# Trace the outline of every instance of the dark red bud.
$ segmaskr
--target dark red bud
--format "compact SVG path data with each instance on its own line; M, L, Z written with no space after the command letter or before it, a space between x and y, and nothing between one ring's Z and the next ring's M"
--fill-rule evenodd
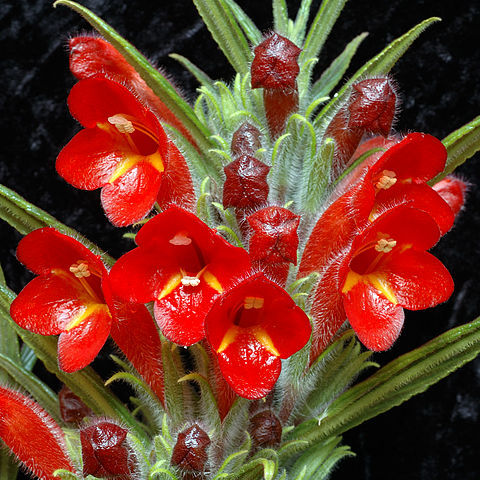
M245 121L235 132L233 135L231 145L231 150L234 157L242 155L254 155L257 150L261 147L260 137L262 134L256 127Z
M299 241L297 231L300 221L300 216L296 215L290 211L284 208L276 206L271 206L262 209L247 217L247 219L253 231L250 241L250 247L249 249L252 260L261 261L267 263L292 263L296 266L297 260L297 252Z
M276 447L281 443L282 430L282 426L278 418L269 410L265 410L252 417L249 430L254 444L257 448L263 448Z
M131 455L126 442L127 430L110 421L103 421L80 430L80 436L82 449L83 467L83 474L109 479L130 480L134 471L134 461Z
M292 42L286 38L274 33L253 49L255 56L251 66L251 82L252 88L281 89L296 89L296 79L299 73L299 68L297 60L301 50Z
M297 110L299 99L297 90L275 90L265 89L263 94L265 111L270 133L272 138L276 138L281 135L284 130L286 121L289 115Z
M171 463L189 472L203 472L208 456L207 449L211 442L207 433L196 424L195 424L190 427L179 434L172 454Z
M249 155L243 155L238 157L224 168L226 176L223 192L223 204L225 208L232 207L239 209L250 209L264 204L267 200L269 188L266 178L271 167L269 167L259 160Z
M348 128L360 128L369 133L380 134L384 136L388 136L390 132L396 109L396 95L389 78L373 78L364 80L353 85L352 92L348 104L349 117L348 124Z
M60 413L63 420L67 423L73 423L78 424L86 417L91 416L93 413L91 409L85 405L83 401L68 388L64 385L58 394Z
M467 186L465 182L453 176L448 176L434 185L433 188L451 208L455 216L459 213L464 203Z

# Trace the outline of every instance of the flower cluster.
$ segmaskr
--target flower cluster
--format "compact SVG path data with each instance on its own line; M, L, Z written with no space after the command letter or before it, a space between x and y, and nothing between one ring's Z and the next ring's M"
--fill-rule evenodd
M290 429L311 435L316 425L298 426L308 414L328 416L327 408L364 366L359 344L338 358L353 365L351 375L336 385L324 384L318 375L333 376L326 349L336 349L348 324L364 347L375 352L389 349L401 333L405 311L429 308L449 299L454 287L449 271L428 251L451 229L464 201L466 183L446 174L447 150L442 142L427 134L416 132L405 135L392 132L398 105L395 82L385 74L352 79L312 122L311 117L324 99L308 86L308 69L315 56L304 43L275 32L258 39L231 89L207 82L194 111L165 78L154 94L155 79L136 67L145 60L107 29L114 44L93 35L70 39L70 68L78 80L68 97L70 111L83 127L61 151L56 161L57 172L74 187L87 190L101 189L101 203L109 221L117 227L129 227L136 246L116 260L101 255L89 242L75 238L54 221L30 232L18 243L17 258L37 276L11 302L10 313L16 327L44 336L57 335L58 375L67 382L94 360L110 336L129 363L116 359L125 371L111 377L130 380L141 393L135 411L145 416L145 425L107 395L99 401L100 384L89 374L60 391L57 417L14 389L0 387L0 436L24 465L41 478L54 479L55 473L127 480L147 477L145 464L159 456L147 478L163 473L177 479L164 465L166 459L183 480L228 476L226 465L245 451L229 452L229 441L240 446L235 421L243 425L254 468L264 465L267 476L270 460L257 461L256 452L279 447ZM57 423L76 426L79 464L71 461L71 441ZM22 437L31 428L42 442L38 456ZM117 414L118 419L98 415L104 406ZM151 403L166 412L159 428L159 411L150 412ZM80 10L97 26L103 23L86 10ZM151 431L157 432L147 453ZM317 391L326 387L325 399ZM309 459L318 452L307 451Z

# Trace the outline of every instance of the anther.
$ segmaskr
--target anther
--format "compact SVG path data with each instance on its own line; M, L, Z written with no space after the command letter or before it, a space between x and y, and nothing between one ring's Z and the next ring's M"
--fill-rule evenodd
M192 243L192 239L188 237L185 233L182 232L178 232L174 237L169 240L169 243L175 245L189 245Z
M121 115L120 114L116 114L116 115L109 117L108 118L108 122L114 126L115 126L117 130L121 133L126 133L130 134L134 132L136 130L135 129L131 121L130 121Z
M397 243L395 240L391 239L382 238L377 241L377 242L375 246L375 250L378 252L388 253L389 252L395 247Z
M88 263L82 260L78 260L78 261L70 266L69 271L74 274L77 278L89 277L91 274L88 267Z
M396 175L395 172L387 170L383 170L382 175L376 183L375 186L378 189L382 189L386 190L393 186L397 181Z
M183 276L181 280L182 285L186 286L197 287L200 283L200 278L199 278L195 276Z
M264 298L256 297L245 297L244 302L244 307L246 310L251 309L260 309L263 307L264 303Z

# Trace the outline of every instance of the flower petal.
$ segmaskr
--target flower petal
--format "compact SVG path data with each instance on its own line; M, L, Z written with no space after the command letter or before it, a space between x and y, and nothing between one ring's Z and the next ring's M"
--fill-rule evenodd
M109 220L116 226L127 226L140 220L146 216L152 209L159 191L162 175L153 166L146 162L140 162L135 165L113 183L110 183L103 187L101 194L102 205Z
M461 180L453 176L450 175L445 178L433 186L433 188L446 202L452 210L455 216L459 213L464 203L467 188L467 184Z
M391 257L388 262L388 282L394 291L398 302L401 306L411 310L418 310L432 307L447 300L453 292L454 286L453 281L449 272L441 262L428 252L416 251L412 249L408 249Z
M439 173L443 171L447 157L446 149L440 141L431 135L415 132L406 136L402 141L391 147L387 151L373 167L373 172L380 172L385 170L394 171L398 180L410 180L417 183L425 182L429 180Z
M118 165L125 157L122 152L121 145L117 137L102 129L96 127L82 130L76 134L73 138L62 150L57 158L56 165L57 172L69 183L77 188L88 190L93 190L101 187L108 183Z
M87 248L78 241L51 228L43 228L34 231L25 236L20 242L17 249L17 259L33 272L37 274L48 274L54 269L59 269L68 271L70 266L79 260L86 260L90 268L94 269L102 276L106 274L106 270L99 256L95 255Z
M218 356L219 365L223 375L234 391L239 395L248 399L257 399L262 398L268 394L277 380L281 370L281 361L278 357L267 351L265 347L253 336L246 334L232 343L223 351Z
M12 303L10 311L12 318L19 326L32 332L44 335L54 335L62 332L88 309L88 300L84 296L83 290L77 286L75 281L70 280L67 276L61 276L54 274L35 278L29 282Z
M380 291L375 288L369 283L360 281L344 295L344 306L349 321L356 333L360 341L369 349L375 351L383 351L389 349L398 337L402 328L404 320L404 313L401 305L395 305L385 298Z
M74 372L86 366L93 361L106 341L110 332L111 322L112 321L110 313L106 305L98 305L87 318L86 318L77 326L68 331L61 334L58 343L58 355L59 367L64 371L69 373Z

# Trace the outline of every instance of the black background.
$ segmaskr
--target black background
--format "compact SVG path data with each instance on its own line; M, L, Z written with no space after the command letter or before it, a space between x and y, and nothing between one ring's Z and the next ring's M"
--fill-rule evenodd
M64 101L74 81L69 73L66 43L68 36L90 30L84 21L64 7L52 8L50 2L39 0L0 0L1 108L0 112L1 136L0 181L96 242L115 257L132 245L121 238L122 232L109 225L102 212L97 192L79 191L64 182L54 171L55 156L79 128L69 115ZM363 30L370 32L353 63L350 73L394 39L428 16L441 16L444 22L429 27L392 72L400 87L403 103L397 127L399 132L422 131L442 138L480 113L480 5L478 1L351 0L334 29L319 61L318 71L326 67L352 38ZM368 480L433 479L472 480L480 478L479 436L480 360L469 364L423 394L345 434L344 440L357 454L356 458L345 460L333 475L334 479L357 478ZM166 55L171 52L182 53L214 77L228 80L232 73L189 0L165 1L132 0L128 1L90 0L83 3L107 21L159 66L168 72L189 99L194 98L196 84L189 74ZM435 253L450 270L456 284L456 292L451 300L436 309L408 314L402 337L389 352L375 357L382 364L456 325L473 319L480 311L480 266L479 155L459 169L458 174L470 182L467 206L457 221L456 226L435 249ZM19 290L30 277L14 260L14 250L20 236L2 223L0 258L11 287ZM239 0L263 31L270 28L271 10L269 1ZM288 1L291 11L296 12L295 1ZM314 0L315 9L320 1Z

